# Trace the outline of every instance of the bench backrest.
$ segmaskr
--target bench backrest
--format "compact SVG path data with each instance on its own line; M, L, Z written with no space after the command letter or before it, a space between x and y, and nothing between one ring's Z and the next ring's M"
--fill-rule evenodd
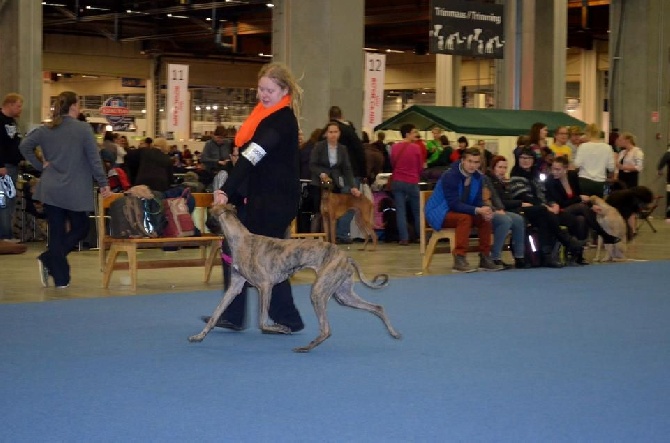
M97 219L98 239L98 243L99 247L104 247L104 238L107 237L105 219L106 212L114 201L124 196L124 193L116 193L106 198L98 198L98 215ZM209 193L190 193L194 198L196 208L207 208L211 206L213 202L213 194ZM202 231L205 226L197 226Z

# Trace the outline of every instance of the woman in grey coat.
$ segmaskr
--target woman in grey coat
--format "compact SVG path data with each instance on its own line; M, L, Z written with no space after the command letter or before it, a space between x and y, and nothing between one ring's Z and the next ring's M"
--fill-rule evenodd
M87 123L77 120L79 113L79 105L77 96L74 92L66 91L59 95L54 106L53 118L50 123L31 132L21 143L20 151L29 162L42 173L33 198L42 202L47 216L49 235L48 249L38 257L41 278L43 286L48 286L48 276L52 275L56 288L66 288L70 282L70 268L66 255L87 235L89 227L88 214L94 210L93 187L92 176L100 187L100 193L104 198L112 194L110 190L97 145L91 128ZM37 146L41 147L44 160L40 161L34 152Z

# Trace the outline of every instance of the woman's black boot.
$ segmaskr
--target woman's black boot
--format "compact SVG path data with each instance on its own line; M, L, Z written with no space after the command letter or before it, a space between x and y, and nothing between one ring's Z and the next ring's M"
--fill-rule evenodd
M556 236L557 240L564 246L565 246L569 253L582 255L586 241L579 240L572 236L565 230L561 230Z
M543 267L556 268L562 268L563 266L557 259L554 255L552 248L547 248L543 247L542 251L542 255L541 262Z
M569 265L574 266L582 266L589 265L590 263L584 259L583 254L584 253L581 253L577 254L570 254Z
M515 263L514 267L517 269L525 269L531 267L526 263L525 258L514 258Z

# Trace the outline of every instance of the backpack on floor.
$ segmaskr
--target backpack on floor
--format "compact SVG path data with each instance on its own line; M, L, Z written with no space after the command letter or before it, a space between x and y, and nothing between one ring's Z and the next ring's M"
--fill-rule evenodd
M159 201L155 199L145 199L129 195L125 195L111 203L109 210L111 236L115 238L132 238L157 237L158 235L152 216L162 212Z
M539 236L537 232L533 230L527 230L525 240L525 261L527 266L536 267L541 266L541 246L539 240Z

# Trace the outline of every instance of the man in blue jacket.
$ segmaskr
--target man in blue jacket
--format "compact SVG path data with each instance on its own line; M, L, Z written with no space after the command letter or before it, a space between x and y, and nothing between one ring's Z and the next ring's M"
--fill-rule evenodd
M479 170L481 162L481 152L476 148L466 148L461 160L453 164L451 168L443 174L425 208L427 220L433 229L438 230L442 228L456 228L456 244L451 246L454 257L453 272L472 272L478 270L470 267L466 257L472 227L476 226L478 230L480 259L479 264L479 270L496 271L503 269L502 265L496 265L490 257L491 245L493 209L484 205L482 196L483 182L482 176Z

